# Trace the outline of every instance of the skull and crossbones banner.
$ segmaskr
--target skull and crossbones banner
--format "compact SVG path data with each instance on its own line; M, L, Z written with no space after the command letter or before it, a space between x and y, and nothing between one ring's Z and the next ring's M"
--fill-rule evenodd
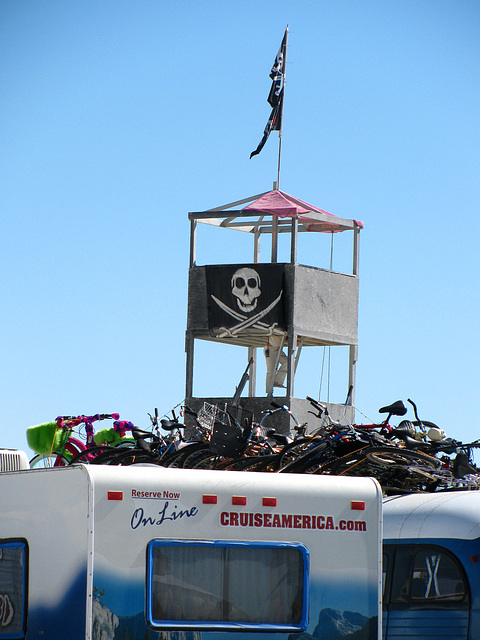
M249 329L255 329L268 332L273 325L279 329L285 329L284 316L284 272L283 265L273 264L253 264L249 265L206 266L206 280L207 286L209 330L222 330L235 335Z

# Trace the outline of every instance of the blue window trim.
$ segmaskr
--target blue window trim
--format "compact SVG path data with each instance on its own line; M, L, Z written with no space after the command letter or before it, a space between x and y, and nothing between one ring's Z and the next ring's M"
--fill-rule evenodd
M147 546L146 604L146 618L148 625L155 629L178 630L218 631L223 630L231 631L282 632L299 632L306 631L308 624L309 598L309 551L303 544L295 542L240 541L155 539L149 542ZM303 585L302 618L298 624L276 624L200 621L196 620L191 622L185 621L157 620L153 618L152 604L153 600L153 559L154 549L159 546L188 546L211 546L223 548L233 548L243 547L273 549L284 548L295 549L301 552L303 563Z
M22 630L14 633L2 632L2 628L0 625L0 640L21 640L26 637L27 625L26 626L27 614L27 580L28 544L26 540L22 539L4 539L0 541L0 549L21 549L23 556L22 590L21 614L22 622Z

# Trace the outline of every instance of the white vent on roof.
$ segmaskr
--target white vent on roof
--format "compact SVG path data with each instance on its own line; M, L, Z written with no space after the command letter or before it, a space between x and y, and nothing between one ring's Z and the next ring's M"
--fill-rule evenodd
M0 472L16 471L30 468L29 461L27 455L24 451L7 449L0 449Z

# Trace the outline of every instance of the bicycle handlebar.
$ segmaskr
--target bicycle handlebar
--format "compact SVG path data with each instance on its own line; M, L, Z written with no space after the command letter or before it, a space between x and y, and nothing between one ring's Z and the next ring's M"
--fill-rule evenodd
M422 432L425 432L425 428L417 413L417 407L415 403L409 398L407 398L407 401L412 405L414 412L415 417Z
M77 426L80 424L84 423L87 433L93 433L93 422L100 420L109 419L118 420L120 416L118 413L113 413L109 414L97 414L90 416L81 415L79 416L59 416L55 419L59 428L68 428Z
M119 433L121 437L124 437L127 430L132 430L134 427L133 423L128 421L121 421L117 420L113 422L113 429Z
M259 423L262 427L263 420L270 415L279 411L284 411L290 415L296 426L294 427L297 428L302 426L298 421L295 416L292 412L287 405L279 405L272 400L271 404L275 409L268 409L261 412L263 416Z
M309 396L306 396L306 398L310 403L317 411L317 413L312 412L314 411L308 411L314 415L318 418L322 418L323 414L328 415L328 410L327 406L314 399Z

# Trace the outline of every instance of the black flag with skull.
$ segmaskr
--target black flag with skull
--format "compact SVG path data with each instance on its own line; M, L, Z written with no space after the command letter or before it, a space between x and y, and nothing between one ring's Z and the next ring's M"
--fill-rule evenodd
M206 266L206 275L208 303L209 330L226 330L234 336L247 330L258 330L267 333L273 325L280 329L284 329L283 276L284 272L283 265L271 264L253 264L249 265L213 266Z

